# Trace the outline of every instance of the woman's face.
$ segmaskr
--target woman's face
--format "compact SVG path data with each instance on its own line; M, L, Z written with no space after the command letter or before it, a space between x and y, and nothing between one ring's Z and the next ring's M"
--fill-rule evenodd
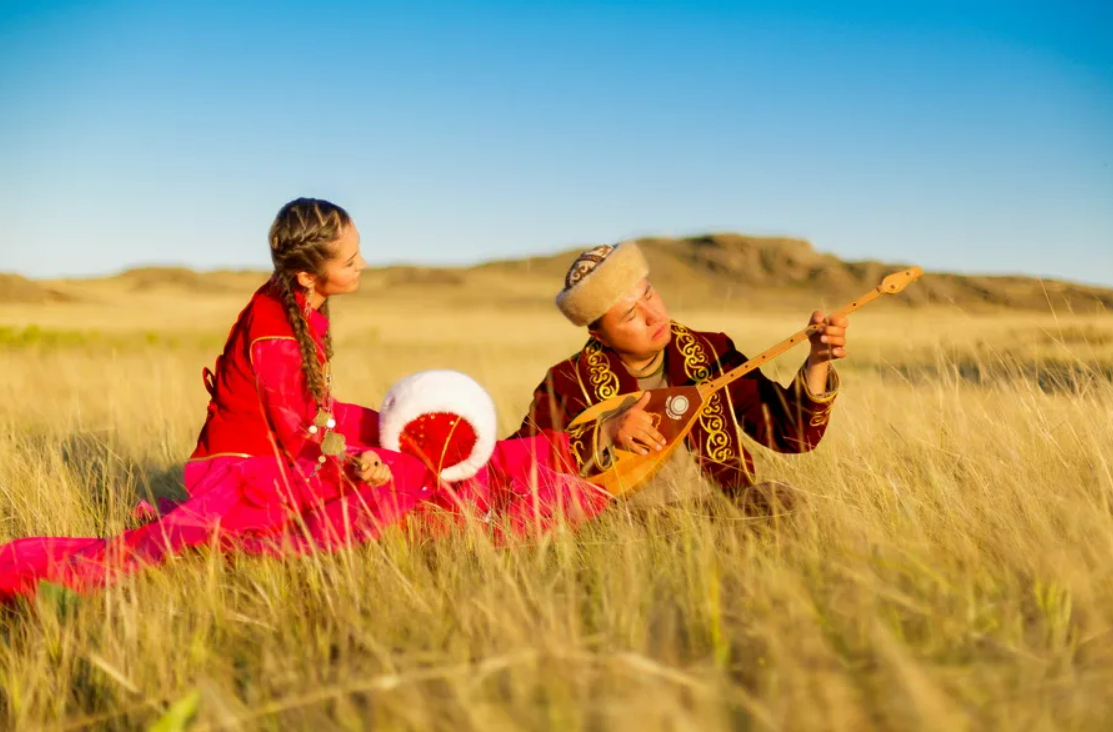
M319 277L303 272L298 274L298 281L302 286L313 290L317 297L322 300L333 295L347 294L356 291L359 285L360 275L366 264L360 253L360 237L357 227L353 223L343 228L339 238L332 245L333 254L325 263L323 276Z

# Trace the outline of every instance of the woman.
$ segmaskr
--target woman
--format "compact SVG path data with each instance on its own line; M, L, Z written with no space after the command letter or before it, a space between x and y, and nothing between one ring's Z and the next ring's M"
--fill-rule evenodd
M448 486L417 457L380 448L377 412L333 399L329 367L332 350L328 317L329 297L356 291L365 262L361 256L359 232L345 210L327 201L301 198L284 205L271 226L269 239L274 272L238 316L214 371L204 369L204 380L211 397L204 427L183 475L189 498L153 522L113 538L28 538L0 547L0 600L32 594L42 579L80 590L101 585L120 573L158 561L170 551L217 542L223 549L275 555L336 547L377 537L383 528L407 516L419 526L433 515L461 514L464 507L497 519L493 525L521 533L548 526L559 514L576 523L596 514L608 503L604 493L573 476L567 438L556 432L497 443L491 460L473 477Z

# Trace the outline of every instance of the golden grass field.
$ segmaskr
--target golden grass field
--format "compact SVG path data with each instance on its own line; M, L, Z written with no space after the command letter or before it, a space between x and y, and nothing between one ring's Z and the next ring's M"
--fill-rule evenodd
M958 309L879 310L853 317L842 388L827 436L814 454L786 457L755 449L761 477L792 481L808 498L801 512L779 521L743 519L726 504L706 515L679 507L636 521L619 506L589 526L507 549L494 549L479 530L420 546L393 531L383 541L335 554L281 561L192 553L81 599L45 597L0 619L0 726L10 729L143 729L179 700L199 700L192 730L850 730L1108 730L1113 728L1113 322L1109 315L966 315ZM135 499L150 492L172 493L205 414L201 367L211 365L245 296L173 297L153 292L109 302L0 306L0 542L30 535L108 535L126 528ZM575 350L583 337L550 309L438 309L434 304L395 306L355 298L334 303L339 398L375 406L394 379L419 369L450 366L475 376L496 398L504 434L515 426L546 366ZM751 355L802 327L809 312L674 312L691 327L725 330ZM805 355L801 346L771 370L785 381Z

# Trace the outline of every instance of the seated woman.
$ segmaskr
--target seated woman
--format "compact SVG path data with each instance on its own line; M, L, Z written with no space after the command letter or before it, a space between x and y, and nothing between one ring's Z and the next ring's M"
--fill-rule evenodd
M495 443L491 459L450 485L426 459L380 447L378 413L334 399L328 363L333 353L328 317L329 297L356 291L365 262L360 253L360 233L345 210L326 201L302 198L284 205L271 226L269 239L274 272L239 314L213 371L204 369L204 382L210 396L206 421L183 475L189 498L152 522L112 538L26 538L0 547L0 601L33 594L41 579L80 590L103 585L118 574L151 564L182 548L217 543L222 549L274 555L338 547L376 538L385 527L405 519L420 527L435 514L462 516L465 509L483 514L497 531L526 532L548 527L560 516L573 524L594 516L608 504L605 493L576 477L566 435L553 432Z

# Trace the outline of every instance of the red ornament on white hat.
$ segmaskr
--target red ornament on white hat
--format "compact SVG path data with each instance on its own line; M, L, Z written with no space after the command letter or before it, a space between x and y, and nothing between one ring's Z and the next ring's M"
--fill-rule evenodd
M380 441L383 448L413 455L421 460L445 482L454 482L473 477L487 462L493 453L496 440L496 409L488 393L472 378L458 371L446 370L430 370L415 373L395 383L384 398L380 418Z

